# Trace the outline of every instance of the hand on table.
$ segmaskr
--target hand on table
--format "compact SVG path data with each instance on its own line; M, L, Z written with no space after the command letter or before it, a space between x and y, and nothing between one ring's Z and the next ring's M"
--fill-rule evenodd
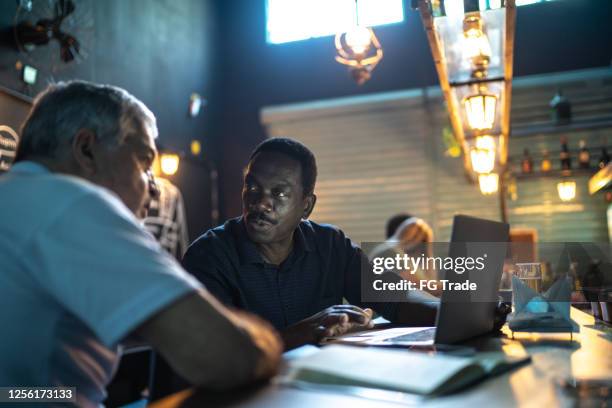
M336 336L344 334L353 331L367 329L373 327L372 316L374 312L370 309L362 309L356 306L350 305L335 305L327 308L287 328L281 333L287 350L308 343L317 343L325 337Z

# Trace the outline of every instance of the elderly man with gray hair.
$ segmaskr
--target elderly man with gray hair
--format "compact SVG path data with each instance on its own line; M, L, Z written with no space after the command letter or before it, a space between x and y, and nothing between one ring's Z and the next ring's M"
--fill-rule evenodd
M53 85L38 96L22 130L14 168L0 178L0 256L2 280L0 287L0 320L3 337L0 347L0 387L51 386L76 387L78 406L98 406L105 398L105 388L120 357L119 341L131 336L145 340L164 356L177 371L194 384L223 389L270 377L276 371L282 346L277 336L267 323L249 314L230 311L219 303L166 253L142 227L138 219L145 215L151 198L156 194L156 186L150 170L156 151L154 142L157 132L155 117L140 101L120 88L77 81Z

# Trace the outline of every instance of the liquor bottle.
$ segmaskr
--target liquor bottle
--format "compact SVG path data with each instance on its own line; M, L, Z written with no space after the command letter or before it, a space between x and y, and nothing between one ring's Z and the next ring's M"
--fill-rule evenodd
M586 169L590 168L590 154L589 152L586 148L586 144L584 140L580 140L579 144L580 146L580 150L578 156L578 160L580 168L582 168Z
M571 160L569 150L567 144L567 139L565 136L561 137L561 148L560 157L561 165L561 169L563 173L566 173L570 172L571 168Z
M523 158L521 164L521 169L524 174L527 174L532 173L533 169L533 161L531 157L527 148L525 148L524 151Z
M541 165L541 171L544 172L549 172L552 168L552 164L550 159L548 150L544 150L543 155L543 159Z
M601 149L601 154L599 159L598 166L601 170L602 169L607 166L607 165L610 161L610 157L608 153L605 144Z

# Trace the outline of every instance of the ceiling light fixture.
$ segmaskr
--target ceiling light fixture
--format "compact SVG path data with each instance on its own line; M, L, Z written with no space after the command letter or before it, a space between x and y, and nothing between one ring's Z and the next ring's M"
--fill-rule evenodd
M352 76L359 86L371 79L371 73L383 56L383 51L379 41L371 28L359 25L358 0L355 0L355 24L351 29L344 33L337 34L335 38L335 45L337 52L336 61L344 65L347 65Z
M507 221L504 187L506 178L510 124L511 86L513 71L513 53L516 9L515 0L495 1L465 0L412 0L413 7L419 10L430 47L449 115L454 135L463 152L464 168L469 179L474 181L477 177L483 194L491 194L494 186L496 191L500 191L500 211L502 220ZM491 152L470 144L473 140L484 135L496 135L496 147Z
M488 94L485 86L478 86L478 92L463 99L463 103L468 124L471 129L479 131L488 130L492 129L496 118L497 96L489 93Z

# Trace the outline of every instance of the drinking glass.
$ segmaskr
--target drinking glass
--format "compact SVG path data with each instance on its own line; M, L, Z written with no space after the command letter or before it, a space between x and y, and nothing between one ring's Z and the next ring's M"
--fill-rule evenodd
M537 262L531 263L517 263L516 268L514 272L516 276L520 279L522 283L534 290L536 293L540 293L542 286L542 272L541 263Z

